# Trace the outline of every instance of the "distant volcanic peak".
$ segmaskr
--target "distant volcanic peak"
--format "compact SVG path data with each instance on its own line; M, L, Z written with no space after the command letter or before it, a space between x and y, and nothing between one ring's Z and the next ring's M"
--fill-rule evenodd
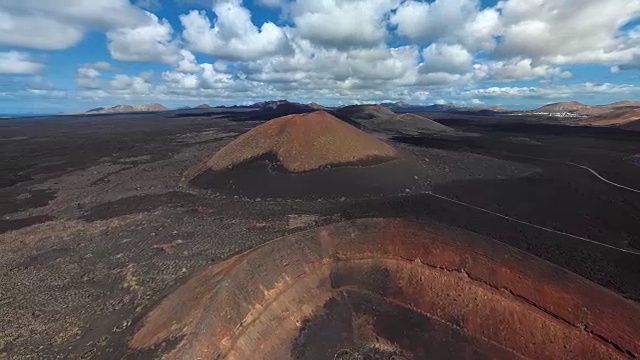
M312 112L315 110L319 110L320 108L317 109L307 104L303 104L295 102L291 102L286 100L278 100L276 101L269 101L256 103L250 106L251 108L255 108L261 111L271 112L276 113L279 115L295 114Z
M586 109L591 108L591 106L583 104L579 102L575 101L565 102L555 103L549 104L537 109L536 111L545 112L566 112L582 110Z
M138 112L142 112L165 111L170 109L162 105L157 103L152 104L138 105L133 106L129 105L118 105L108 108L99 108L91 109L85 113L95 113L102 114L115 113Z
M382 103L380 105L384 107L409 107L413 106L413 105L406 102L400 101L396 102Z
M354 113L362 113L371 112L382 115L389 115L394 116L395 114L394 112L387 108L378 104L366 104L362 105L357 105L345 106L337 111L345 114Z
M200 105L195 107L195 109L209 109L212 107L207 104L202 104Z
M328 108L317 103L313 102L311 104L310 102L307 106L313 109L320 110L324 110L328 109Z
M155 103L151 103L153 104L147 104L143 105L133 106L134 111L164 111L169 110L168 108L161 104Z
M634 109L635 108L640 108L640 102L626 100L606 105L595 105L597 106L586 105L576 101L549 104L535 110L541 112L575 112L582 115L595 116L602 115L615 110L620 110L624 108Z
M618 102L608 105L610 107L640 107L640 101L636 101L624 100L626 101L622 101Z
M396 106L405 107L412 106L412 105L406 102L400 101L399 102L395 102L394 105Z
M109 110L133 110L134 108L133 106L129 105L117 105L108 109Z
M347 165L373 161L378 162L385 162L397 158L397 152L394 148L382 141L345 123L324 111L318 111L313 113L290 115L272 120L253 129L240 137L213 155L205 164L201 171L211 170L216 171L226 170L248 161L262 156L271 154L276 156L280 163L287 171L295 173L311 171L333 165Z
M640 109L616 109L597 116L588 117L585 122L591 125L606 126L617 125L621 125L629 123L640 120Z
M460 108L455 105L450 103L446 104L436 104L428 106L422 108L423 111L436 112L446 112L459 109Z
M556 103L555 105L561 106L574 107L585 107L590 106L577 101L571 101L569 102L564 102Z
M301 105L303 104L294 103L287 100L276 100L272 101L259 102L250 106L253 107L267 109L269 108L274 109L280 106L285 105L291 105L295 104L297 105Z
M385 113L392 113L394 112L388 109L389 108L384 107L379 104L374 104L376 105L370 105L369 107L373 110Z

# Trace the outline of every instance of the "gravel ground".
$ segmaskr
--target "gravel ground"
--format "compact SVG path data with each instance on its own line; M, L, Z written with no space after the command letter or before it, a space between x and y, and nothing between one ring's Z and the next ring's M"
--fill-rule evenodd
M308 196L285 197L266 191L260 197L181 186L182 174L258 122L236 122L217 116L175 117L169 114L64 119L0 123L2 134L0 149L6 157L0 182L0 335L0 359L112 359L121 356L127 339L138 322L160 299L204 266L287 234L347 219L382 216L430 219L488 235L570 269L632 299L640 299L640 262L635 258L532 229L424 195L433 191L505 214L623 247L640 249L640 198L602 184L580 170L514 156L536 154L582 162L622 183L631 185L640 178L640 170L625 158L640 152L639 146L620 135L601 138L542 134L526 131L499 132L467 125L459 127L466 134L395 139L392 144L410 156L414 173L399 174L414 186L381 196L352 197L310 192ZM155 354L145 353L134 357L153 358Z

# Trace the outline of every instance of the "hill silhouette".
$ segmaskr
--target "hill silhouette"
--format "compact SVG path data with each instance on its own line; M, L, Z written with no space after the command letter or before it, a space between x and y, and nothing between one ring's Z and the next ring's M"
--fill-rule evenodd
M411 154L398 151L385 142L344 122L323 110L312 113L289 115L269 121L251 130L225 146L199 165L187 172L183 179L183 184L234 196L239 195L251 198L310 198L314 199L339 198L366 198L404 194L408 191L420 191L428 188L428 183L420 180L428 177L422 166Z
M552 113L565 112L588 116L599 116L603 115L608 116L608 113L616 111L640 109L640 102L626 100L606 105L587 105L574 101L549 104L535 110L537 112L547 112Z
M265 155L274 155L286 170L293 173L310 171L333 165L356 164L360 162L383 162L393 159L397 156L397 151L384 142L347 124L324 111L318 111L313 113L290 115L272 120L253 129L240 137L216 153L207 161L203 165L199 171L209 170L218 171L230 169L238 165Z
M636 109L628 109L622 108L622 110L616 110L605 113L600 115L587 118L584 122L590 125L603 126L621 126L625 125L632 124L640 121L640 108Z
M170 110L162 104L152 103L154 104L136 105L119 105L112 107L108 108L100 107L89 110L82 114L106 114L119 113L142 112L157 112Z
M579 102L575 101L569 102L564 102L548 104L541 107L535 110L537 112L546 112L550 113L565 112L576 112L584 110L587 110L591 108L591 106L583 104Z
M349 122L360 128L365 128L373 130L397 133L409 134L422 133L436 133L454 131L452 129L425 117L408 113L398 115L386 107L379 105L354 105L337 109L333 113L345 121Z

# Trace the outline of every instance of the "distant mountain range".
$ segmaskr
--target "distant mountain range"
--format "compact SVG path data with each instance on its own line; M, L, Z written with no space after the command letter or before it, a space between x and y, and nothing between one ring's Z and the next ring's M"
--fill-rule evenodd
M477 112L507 112L508 110L500 106L488 107L465 107L452 104L417 105L410 104L405 102L395 102L393 103L381 103L380 105L393 111L406 112L456 112L460 113Z
M591 106L585 105L579 102L575 101L567 102L554 103L546 105L532 111L539 112L551 113L570 112L576 112L587 109L591 108Z
M615 126L626 125L635 122L640 122L640 107L636 108L628 108L622 107L622 109L618 108L617 110L610 111L603 114L587 117L582 123L589 125L604 126Z
M119 105L112 107L108 108L100 107L89 110L80 114L104 114L121 113L144 112L157 112L166 111L170 109L158 103L152 103L154 104L136 105Z
M396 114L387 107L380 105L352 105L330 111L332 114L346 122L359 128L366 128L379 131L406 134L416 134L421 132L430 133L441 133L453 131L454 130L425 117L409 113L401 114Z
M278 100L274 101L259 102L249 106L249 107L254 108L258 108L264 110L283 110L288 109L311 110L326 110L330 108L325 107L316 103L312 103L306 104L296 102L292 102L285 100Z
M579 115L592 116L599 116L613 111L624 110L629 110L637 108L640 108L640 102L636 101L623 101L605 105L595 105L597 106L588 105L575 101L564 102L549 104L534 110L534 112L555 113L563 113L561 112L574 113Z
M381 104L349 106L337 108L330 108L314 103L306 104L284 100L275 100L255 103L247 106L218 106L214 108L237 108L254 109L269 113L272 115L304 113L319 110L335 111L340 110L337 114L347 118L352 109L357 109L359 113L365 109L364 113L376 113L375 118L380 118L385 112L410 113L443 113L494 116L503 113L517 113L499 106L489 107L471 107L457 106L452 104L416 105L405 102L386 102ZM635 123L640 123L640 101L630 101L626 100L606 105L588 105L575 101L554 103L546 105L534 110L519 112L524 115L538 113L549 114L572 114L585 116L577 122L586 125L611 126ZM108 108L101 107L92 109L80 114L103 114L149 112L160 112L170 110L163 105L154 103L143 105L119 105ZM203 104L192 108L186 107L177 111L202 110L215 109L207 104Z

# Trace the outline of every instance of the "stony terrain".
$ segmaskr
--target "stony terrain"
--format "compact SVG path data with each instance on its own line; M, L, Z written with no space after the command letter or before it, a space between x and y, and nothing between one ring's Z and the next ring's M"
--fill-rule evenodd
M415 159L421 170L401 194L378 197L352 198L345 196L295 197L237 195L183 186L181 182L185 172L263 121L281 115L257 110L199 109L181 113L139 114L1 121L0 126L3 169L0 179L0 274L0 359L112 359L123 355L125 344L144 315L165 296L203 267L284 235L323 225L356 218L395 217L427 220L458 227L499 240L561 266L635 301L640 300L640 263L635 252L640 251L640 196L606 184L588 172L566 163L585 164L612 181L632 187L640 183L640 169L634 159L640 151L636 133L615 129L599 132L585 128L515 122L511 119L484 121L451 118L438 121L458 131L451 134L395 137L375 133ZM431 195L430 191L442 196L534 224L613 246L626 252L533 227ZM152 352L126 355L135 358L153 358ZM153 353L169 349L172 343L162 343Z

